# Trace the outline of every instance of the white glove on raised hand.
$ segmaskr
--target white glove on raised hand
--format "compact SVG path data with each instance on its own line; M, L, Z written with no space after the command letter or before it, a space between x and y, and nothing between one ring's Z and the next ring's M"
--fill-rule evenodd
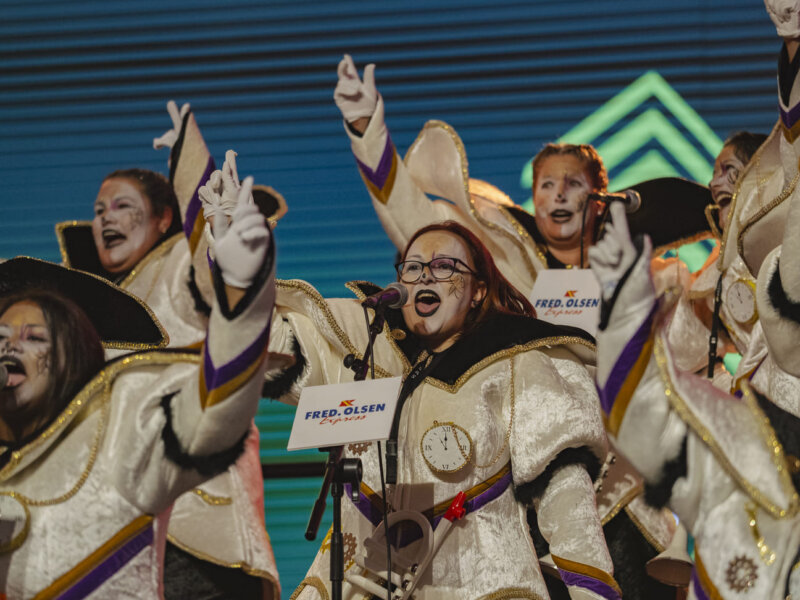
M639 254L630 237L624 204L620 202L612 202L609 208L612 220L606 224L604 237L594 245L589 248L588 255L591 268L600 284L603 299L607 301L612 297L619 281L628 270L636 261ZM645 236L645 252L649 253L651 243L649 237Z
M768 13L776 28L778 36L785 38L795 38L800 37L800 6L796 0L765 0L765 5Z
M223 214L228 221L238 204L238 197L242 186L239 181L235 157L238 153L228 149L222 170L215 170L210 176L208 181L198 189L198 196L201 202L206 220L213 221L216 215Z
M233 287L247 289L252 283L263 263L268 249L270 232L265 219L253 202L251 193L253 182L253 177L247 177L240 188L237 200L237 205L232 215L230 226L225 218L214 220L215 256L216 262L220 269L225 283Z
M338 66L338 82L334 92L334 99L346 122L351 123L361 118L372 116L377 105L378 93L376 88L374 75L375 65L370 63L364 68L363 81L359 79L358 72L350 55L345 54Z
M178 137L181 130L183 119L190 109L190 103L184 103L179 111L176 103L171 99L167 104L167 110L171 119L173 124L173 128L168 130L160 137L153 139L153 148L157 150L166 147L171 149L174 145Z

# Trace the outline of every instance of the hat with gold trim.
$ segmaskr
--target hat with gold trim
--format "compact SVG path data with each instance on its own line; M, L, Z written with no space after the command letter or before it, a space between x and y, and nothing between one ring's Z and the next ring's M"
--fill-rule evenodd
M169 338L159 321L149 308L139 299L101 277L46 261L28 257L17 257L0 263L0 298L35 289L47 290L58 294L70 300L83 310L92 323L106 348L131 349L152 349L166 347Z

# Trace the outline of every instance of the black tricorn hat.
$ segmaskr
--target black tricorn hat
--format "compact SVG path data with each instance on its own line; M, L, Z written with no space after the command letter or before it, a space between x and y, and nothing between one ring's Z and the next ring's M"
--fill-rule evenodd
M83 310L92 323L106 348L137 350L152 349L167 346L169 337L154 314L141 300L101 277L46 261L27 257L17 257L0 263L0 298L34 289L40 289L54 292L70 300Z
M674 249L682 245L710 237L715 233L706 215L706 207L713 203L709 187L677 177L667 177L642 182L631 187L641 196L641 207L627 217L631 234L647 233L653 242L654 255L660 254L670 249Z

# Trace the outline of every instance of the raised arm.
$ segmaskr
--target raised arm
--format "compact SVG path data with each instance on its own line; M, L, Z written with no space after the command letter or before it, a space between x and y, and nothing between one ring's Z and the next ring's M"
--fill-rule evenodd
M403 249L413 233L425 225L450 219L464 221L465 217L452 205L442 202L433 202L418 186L408 172L392 141L384 119L384 103L375 85L375 64L365 66L363 82L359 77L352 58L346 54L338 66L339 79L334 94L334 100L341 111L345 122L345 127L358 168L373 202L373 206L387 234L398 249Z
M178 495L227 468L242 453L249 426L257 408L264 374L274 297L274 250L266 223L255 207L246 203L253 179L247 178L231 226L217 229L217 258L215 266L215 300L204 345L200 357L191 364L182 356L166 369L135 370L120 376L113 384L112 442L108 448L118 466L113 475L114 483L123 495L145 512L159 513ZM159 365L170 358L141 358L130 360Z

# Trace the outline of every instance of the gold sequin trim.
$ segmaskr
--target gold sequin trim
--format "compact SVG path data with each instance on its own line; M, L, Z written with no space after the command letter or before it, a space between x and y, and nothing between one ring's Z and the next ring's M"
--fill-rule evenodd
M798 171L787 187L774 199L761 208L739 231L737 238L737 249L740 256L744 259L743 239L747 231L771 211L785 201L791 195L800 179L800 171Z
M163 340L157 345L127 342L121 341L102 341L103 348L130 350L152 350L166 347L169 342L169 337L166 331L154 313L146 303L137 296L101 277L90 272L72 268L67 266L61 265L62 268L80 273L85 276L92 277L111 287L116 287L122 293L127 295L141 306L148 314L157 328ZM20 256L17 258L26 258L34 261L53 264L37 258L26 256Z
M665 548L650 532L647 528L638 518L627 504L624 508L625 512L649 544L659 553L664 552Z
M757 508L755 504L751 503L746 503L745 508L749 518L748 523L752 535L759 551L759 555L761 559L767 566L771 566L776 561L776 555L767 544L759 529L757 521Z
M544 600L544 598L531 591L521 588L504 588L483 596L477 600L515 600L519 599L530 600Z
M288 600L295 600L305 588L305 587L310 586L317 590L323 600L330 600L330 597L324 583L318 576L305 577Z
M199 488L195 488L192 492L200 498L206 503L213 506L221 506L230 505L234 502L231 497L217 496L213 495Z
M690 426L712 452L720 464L748 495L775 518L783 518L793 515L797 512L799 499L790 479L782 448L765 415L761 411L752 395L746 382L742 382L745 401L759 424L765 443L771 455L788 500L787 508L783 509L768 499L766 495L742 476L729 460L705 425L697 418L686 402L677 392L669 372L663 341L660 336L656 336L654 351L656 361L665 389L665 395L680 418Z
M55 230L63 265L67 267L71 267L70 261L68 256L66 238L64 232L68 229L80 227L92 227L92 221L82 220L71 220L73 221L60 222L55 225Z
M321 312L336 337L347 352L352 354L359 359L363 359L363 354L357 350L347 335L340 326L333 315L325 300L314 287L302 280L276 280L275 284L278 290L283 289L291 291L298 291L308 296ZM392 377L391 373L376 365L375 370L377 376L384 377Z
M195 354L151 352L153 353L131 355L113 363L99 372L75 397L55 420L36 438L26 445L13 453L8 463L0 472L0 482L4 481L13 473L14 469L25 456L45 443L53 436L60 433L90 402L93 396L102 388L110 389L111 382L124 370L144 364L171 364L183 362L200 363L201 358Z
M244 561L235 562L231 563L220 560L212 556L192 548L184 544L172 535L168 533L167 538L168 541L183 551L188 553L206 562L233 569L240 569L249 575L261 578L271 582L276 592L278 588L278 583L273 574L263 570L254 568Z
M497 231L508 238L520 249L522 257L533 281L537 278L537 270L526 251L524 243L510 234L507 230L483 218L476 209L474 199L469 190L469 172L467 155L463 143L455 129L446 122L438 120L428 120L406 153L404 160L405 162L424 135L427 129L432 128L442 129L450 136L454 143L461 160L462 185L464 190L464 197L468 199L470 215L482 225L492 230ZM509 212L503 207L498 205L497 209L501 212L523 241L527 240L532 243L527 232Z
M623 508L627 508L627 505L643 491L643 488L641 484L632 486L603 517L602 515L601 524L604 526L614 518ZM599 496L600 490L596 490Z
M553 336L532 341L499 351L486 357L471 367L451 385L431 377L426 377L425 382L451 393L456 393L471 376L495 362L504 358L510 358L518 354L537 349L554 346L573 344L582 345L594 351L595 345L580 337L564 336Z

